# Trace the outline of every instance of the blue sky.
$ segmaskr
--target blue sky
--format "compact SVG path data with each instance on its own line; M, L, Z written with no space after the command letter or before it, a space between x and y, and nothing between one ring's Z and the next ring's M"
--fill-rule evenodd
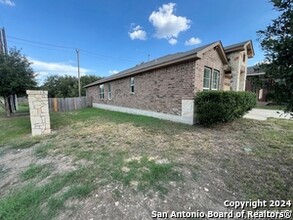
M250 66L264 59L255 31L265 28L278 14L267 0L190 0L178 1L172 0L168 1L152 0L128 0L124 1L116 0L16 0L0 0L0 27L5 27L9 47L22 48L22 52L32 61L34 70L39 73L39 83L47 76L54 74L63 75L77 75L76 65L76 48L80 49L80 64L82 74L90 74L102 76L106 76L128 68L145 61L169 54L189 50L216 41L221 40L224 46L250 39L253 41L256 56L248 61Z

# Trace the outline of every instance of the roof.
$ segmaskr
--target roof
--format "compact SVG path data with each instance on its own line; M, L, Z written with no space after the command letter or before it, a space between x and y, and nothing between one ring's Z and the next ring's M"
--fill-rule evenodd
M254 76L265 75L265 72L257 66L250 66L252 67L248 67L247 70L247 74L248 78L250 76Z
M221 42L217 41L203 46L198 48L193 49L185 52L181 52L169 55L164 56L144 63L144 62L126 70L122 71L118 73L89 84L84 87L88 87L100 84L121 78L127 77L140 73L161 67L180 62L195 59L199 59L202 57L202 53L203 53L211 47L214 47L219 50L219 54L220 53L224 63L228 64L228 61L226 56Z
M232 52L245 50L245 47L247 47L248 55L249 58L253 57L255 53L254 52L253 45L251 40L246 40L248 41L245 41L235 44L224 47L224 49L226 53L230 53Z
M184 52L175 53L175 54L168 55L152 60L148 62L144 62L126 70L120 72L116 74L101 79L85 86L85 88L96 85L111 81L118 79L127 77L144 72L169 65L189 60L194 60L202 58L204 52L208 51L209 49L214 48L218 51L221 58L224 64L228 64L228 60L226 54L232 52L245 50L245 46L248 51L248 57L251 58L254 54L252 42L249 40L243 42L231 45L224 48L220 40L197 48Z

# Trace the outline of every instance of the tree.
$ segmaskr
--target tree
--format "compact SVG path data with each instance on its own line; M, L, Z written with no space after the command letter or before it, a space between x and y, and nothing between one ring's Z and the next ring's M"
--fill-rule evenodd
M8 54L0 53L0 94L4 99L4 103L1 104L5 107L6 115L9 117L12 112L12 109L10 103L10 96L16 94L25 94L26 89L31 89L35 88L37 84L35 79L35 75L30 65L32 64L29 61L25 56L21 54L21 51L15 48L11 48Z
M55 75L47 77L41 89L48 90L49 97L64 97L62 98L69 97L78 97L79 93L78 92L78 79L77 77L69 76L61 76ZM86 75L81 77L81 95L84 96L86 95L86 91L83 87L88 84L98 80L101 78L96 76L90 75Z
M265 52L265 62L261 66L266 72L265 82L269 88L273 91L271 98L278 103L286 103L287 111L293 111L293 0L271 0L272 3L275 9L280 12L280 14L277 19L272 20L272 23L263 30L258 31L259 36L259 40L262 48Z

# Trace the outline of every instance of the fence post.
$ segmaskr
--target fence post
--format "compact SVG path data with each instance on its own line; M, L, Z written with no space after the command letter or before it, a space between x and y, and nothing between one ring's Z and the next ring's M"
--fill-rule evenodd
M58 110L58 103L57 98L53 98L53 108L54 112L57 112Z

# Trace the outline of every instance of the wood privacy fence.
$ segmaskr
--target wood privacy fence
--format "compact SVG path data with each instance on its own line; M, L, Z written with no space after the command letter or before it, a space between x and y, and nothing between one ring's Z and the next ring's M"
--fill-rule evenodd
M73 98L49 98L49 111L59 112L62 111L69 111L76 110L84 108L91 106L91 102L86 98L88 97L84 97L78 98L80 97L75 97Z

